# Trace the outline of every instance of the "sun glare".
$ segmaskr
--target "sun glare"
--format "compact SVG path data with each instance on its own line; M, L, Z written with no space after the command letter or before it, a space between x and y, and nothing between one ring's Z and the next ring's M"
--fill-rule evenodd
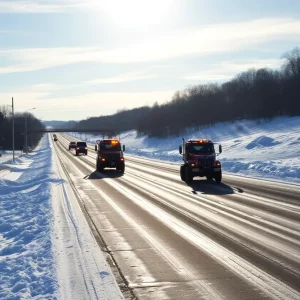
M95 0L95 5L106 14L107 17L111 19L114 23L123 27L124 28L140 28L151 27L163 23L166 18L168 17L168 13L172 8L174 4L174 0L152 0L148 1L134 0L109 0L104 3L97 0Z

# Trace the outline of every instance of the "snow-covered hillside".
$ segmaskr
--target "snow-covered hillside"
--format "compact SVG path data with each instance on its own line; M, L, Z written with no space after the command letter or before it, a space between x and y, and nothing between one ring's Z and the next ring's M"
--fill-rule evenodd
M223 153L219 156L225 171L248 176L253 176L300 183L300 117L280 117L268 122L262 121L240 121L232 123L220 123L213 127L196 130L191 130L183 137L187 139L192 138L207 138L222 144L223 148ZM178 152L178 147L181 142L181 137L171 137L162 139L152 138L145 136L137 136L136 130L124 133L120 136L122 143L126 145L126 153L179 163L181 162L181 157Z

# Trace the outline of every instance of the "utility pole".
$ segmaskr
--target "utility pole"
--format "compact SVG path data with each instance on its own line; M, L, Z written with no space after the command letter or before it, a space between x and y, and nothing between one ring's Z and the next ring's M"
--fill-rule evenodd
M15 161L15 150L14 135L14 101L12 96L12 141L13 157L13 161Z

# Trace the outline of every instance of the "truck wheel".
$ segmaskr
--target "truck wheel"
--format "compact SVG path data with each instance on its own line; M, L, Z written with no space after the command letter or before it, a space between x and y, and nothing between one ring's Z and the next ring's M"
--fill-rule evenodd
M96 167L97 171L102 172L103 172L104 168L100 165L99 164L97 160Z
M180 166L180 176L182 181L185 181L185 166Z
M188 167L185 167L185 182L188 183L189 183L193 181L193 177L191 172Z
M79 154L76 150L76 156L80 155Z
M216 174L214 178L215 178L216 183L221 183L222 179L222 173L220 172Z

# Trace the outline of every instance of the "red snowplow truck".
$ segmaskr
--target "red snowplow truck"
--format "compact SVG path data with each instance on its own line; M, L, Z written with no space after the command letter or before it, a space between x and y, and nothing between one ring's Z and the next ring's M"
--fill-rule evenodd
M182 144L179 148L179 152L183 157L183 163L180 167L180 175L182 180L188 183L192 181L195 176L205 177L209 180L214 179L218 183L220 183L222 179L222 174L221 165L220 161L215 158L222 152L222 147L223 146L219 145L219 153L216 154L214 144L211 140L204 139L190 140L186 141L182 138Z
M95 147L95 151L97 151L96 166L97 171L101 172L106 168L117 168L115 169L124 173L125 169L125 161L123 153L125 150L125 146L124 144L121 150L121 145L119 141L115 139L105 139L103 140L97 140L96 143Z

